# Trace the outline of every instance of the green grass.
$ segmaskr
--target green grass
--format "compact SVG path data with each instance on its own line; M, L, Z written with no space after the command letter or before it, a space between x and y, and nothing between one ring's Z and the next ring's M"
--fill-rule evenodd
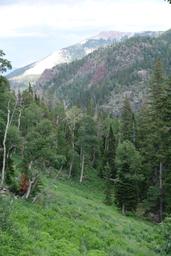
M45 189L34 204L20 199L13 200L8 198L1 204L4 208L3 212L2 227L2 231L0 235L0 256L85 256L147 256L161 255L156 253L159 249L161 239L158 230L158 226L142 220L136 217L130 216L124 216L113 206L107 206L103 204L104 197L103 190L103 185L100 180L93 183L87 181L81 185L73 181L58 181L45 179L44 182Z

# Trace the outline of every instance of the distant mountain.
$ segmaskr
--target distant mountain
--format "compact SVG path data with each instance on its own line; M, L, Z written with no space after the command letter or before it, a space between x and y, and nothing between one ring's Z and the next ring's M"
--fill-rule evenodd
M131 37L135 35L135 33L124 32L112 31L104 31L93 37L71 46L58 50L54 52L50 55L39 61L33 63L21 68L17 69L9 74L7 77L11 82L12 88L16 90L22 90L27 87L29 82L35 83L39 78L42 73L47 69L50 69L57 65L64 63L69 63L75 60L78 60L82 58L96 50L100 47L105 47L114 43L120 42L120 41ZM157 36L159 32L143 32L138 34L140 35L146 33L150 34L150 36Z
M75 61L69 64L62 64L44 72L38 80L36 85L37 93L53 102L60 100L64 101L66 105L78 105L84 108L91 104L91 106L103 108L110 112L119 113L124 96L129 97L135 110L139 108L146 98L148 91L148 84L156 60L161 58L165 72L169 74L171 71L171 30L164 33L159 33L154 36L153 32L145 32L136 36L124 40L117 44L114 44L105 48L101 48L85 57L80 60Z

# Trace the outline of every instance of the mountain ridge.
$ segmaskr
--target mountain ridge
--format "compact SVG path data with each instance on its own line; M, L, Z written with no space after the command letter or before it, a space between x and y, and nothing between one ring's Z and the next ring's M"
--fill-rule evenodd
M75 60L80 59L91 53L101 47L105 47L110 45L121 41L134 36L135 35L148 34L153 37L157 35L162 32L142 32L138 33L132 32L107 31L102 31L97 35L84 40L79 43L60 49L55 51L51 54L44 58L39 61L34 62L30 64L15 70L9 74L7 76L11 83L12 88L16 90L21 90L26 89L30 81L34 85L37 80L46 69L50 69L57 65L65 63L70 63Z
M86 56L82 59L68 64L62 64L44 72L39 79L36 85L37 92L40 96L43 95L53 101L56 100L64 100L67 105L81 105L86 108L90 100L92 100L94 105L99 105L113 113L114 109L118 113L122 103L122 99L128 95L132 103L133 109L139 108L143 103L146 97L148 88L148 82L151 75L156 60L160 58L167 72L171 68L171 64L169 58L171 50L169 46L171 42L171 31L168 31L157 37L145 36L140 36L132 37L117 44L112 45L105 48L101 48Z

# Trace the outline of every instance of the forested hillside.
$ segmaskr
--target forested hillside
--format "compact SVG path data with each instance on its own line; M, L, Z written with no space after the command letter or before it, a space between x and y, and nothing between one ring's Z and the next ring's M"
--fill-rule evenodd
M171 251L170 238L171 191L170 187L171 176L171 79L168 74L170 70L170 30L158 39L146 38L133 38L117 46L98 51L81 60L68 65L63 65L54 70L53 84L45 84L43 96L34 91L30 84L28 89L15 95L10 89L8 80L3 76L3 72L11 66L9 61L5 59L4 53L0 51L0 115L0 159L1 179L0 192L2 209L0 226L1 230L0 239L1 248L0 255L56 255L121 256L170 255ZM148 100L142 104L138 112L133 111L128 95L126 94L117 117L94 105L101 105L105 103L105 98L109 91L108 82L112 87L114 83L112 74L117 74L118 89L126 82L128 87L135 89L137 84L145 85L144 91L148 91ZM55 96L50 103L46 97L52 96L56 92L63 92L56 102ZM142 81L136 73L141 70L146 76ZM63 102L64 96L71 97L69 101ZM120 59L120 51L125 58ZM100 74L96 72L100 65ZM106 64L109 72L104 68ZM51 85L51 92L47 87ZM104 63L104 52L106 56ZM117 57L118 52L118 61L116 66Z
M164 72L168 75L171 69L170 55L171 53L171 31L168 31L157 37L141 36L133 37L123 41L116 45L113 45L104 49L100 49L80 60L73 62L70 64L59 65L50 70L45 71L40 78L35 88L40 96L44 95L52 101L64 100L67 105L76 105L85 108L92 104L94 108L99 108L99 106L106 110L118 114L120 111L123 103L123 99L126 95L130 99L133 109L139 109L143 104L148 93L148 82L151 76L156 59L160 59L164 68Z

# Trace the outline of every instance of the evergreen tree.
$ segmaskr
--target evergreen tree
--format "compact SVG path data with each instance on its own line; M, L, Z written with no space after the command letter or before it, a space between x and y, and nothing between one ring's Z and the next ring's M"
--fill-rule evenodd
M153 158L152 178L151 176L151 178L153 182L152 186L150 186L149 194L151 198L150 190L152 192L155 188L158 192L156 198L156 213L160 222L163 218L164 203L163 200L163 186L164 178L163 174L164 166L164 159L163 142L164 142L162 138L163 128L164 124L162 115L163 109L163 104L164 82L165 84L161 63L159 60L156 63L153 76L151 83L150 90L150 108L151 128L150 137L151 143L153 146L153 151L150 153Z
M163 185L163 197L165 210L167 214L171 214L171 190L170 186L171 182L171 136L171 79L170 79L165 82L164 87L162 98L163 105L161 110L162 120L163 124L161 132L162 144L162 148L164 167L164 175L163 180L164 178Z
M133 144L129 141L124 141L123 143L118 146L116 153L116 162L117 172L115 188L115 196L117 205L121 208L123 213L127 212L128 211L135 211L137 207L138 201L139 203L141 182L143 181L143 176L141 172L142 159L139 153L135 148Z
M155 219L159 221L163 220L164 213L166 206L166 198L169 198L166 195L166 190L170 191L169 190L167 185L168 181L165 180L170 180L169 162L170 146L170 117L171 109L170 89L170 85L168 81L164 78L160 61L157 61L150 88L150 100L149 105L144 112L140 113L141 123L139 119L138 138L138 146L144 158L144 162L143 164L145 172L146 180L147 194L145 202L147 212L151 212L156 215Z
M141 195L141 200L144 200L147 196L147 191L152 182L153 178L153 173L152 171L154 167L154 155L155 157L154 148L151 139L151 119L149 113L149 107L146 103L142 108L137 115L137 140L136 144L137 148L140 152L143 157L143 174L145 178L143 184L143 189Z
M123 107L121 115L121 141L130 140L128 141L135 142L135 129L134 116L131 107L129 99L127 97L124 99L123 106Z
M115 164L116 148L116 139L114 134L113 131L112 127L110 125L109 135L108 142L107 157L106 155L107 159L108 163L109 163L110 173L111 178L115 178L116 176L116 168Z
M100 128L100 133L99 135L101 139L100 143L101 161L101 166L100 170L101 174L101 177L105 176L106 178L105 168L108 163L110 170L110 178L115 178L116 175L115 160L116 149L118 141L119 127L119 120L112 117L107 116L109 117L102 116L100 120L101 127Z

